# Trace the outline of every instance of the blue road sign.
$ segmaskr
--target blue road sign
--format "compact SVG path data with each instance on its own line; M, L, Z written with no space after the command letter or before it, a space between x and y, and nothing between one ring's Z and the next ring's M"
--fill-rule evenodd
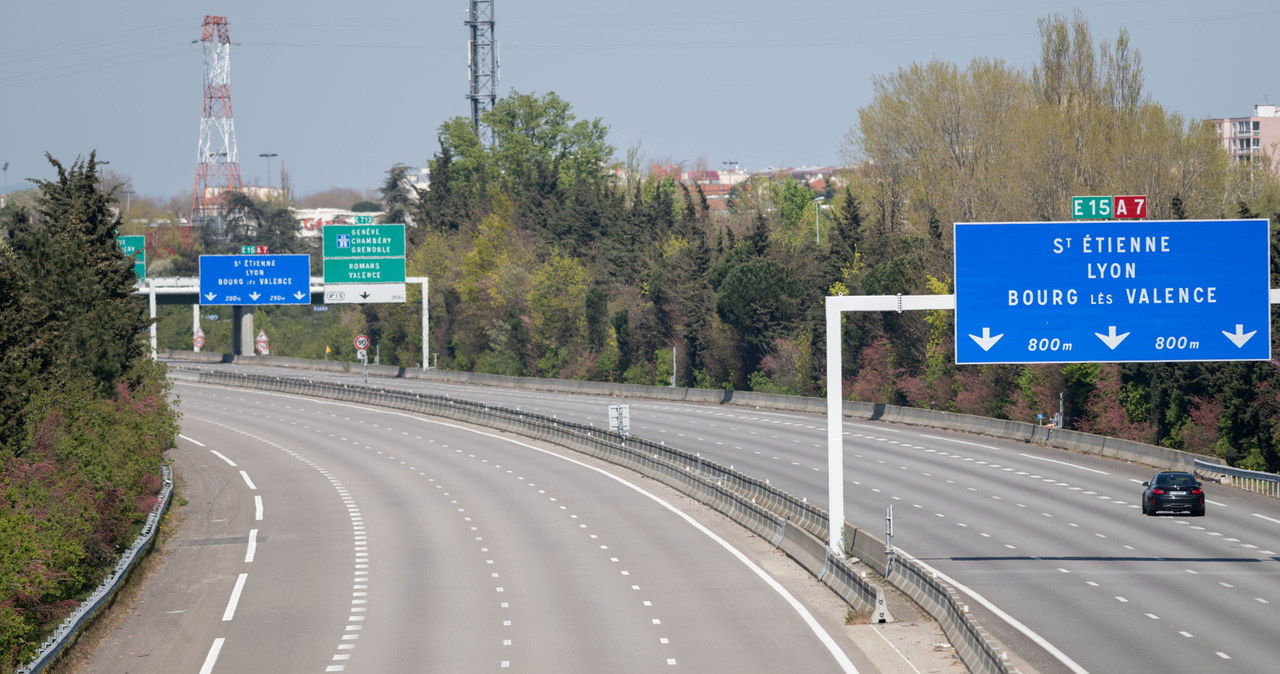
M1270 359L1269 222L1262 220L992 223L957 223L954 228L956 360L957 364L1265 360Z
M310 304L310 255L200 255L200 304L205 305L285 305Z

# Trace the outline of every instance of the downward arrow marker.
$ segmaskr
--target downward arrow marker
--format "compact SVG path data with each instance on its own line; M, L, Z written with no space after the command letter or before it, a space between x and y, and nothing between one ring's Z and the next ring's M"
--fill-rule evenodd
M248 294L251 299L256 301L261 296L260 293L255 292Z
M985 351L989 351L1003 336L1003 333L991 337L989 327L982 328L982 337L971 334L967 335L972 339Z
M306 296L306 293L300 292L302 291L298 291L294 293L295 298L300 300L301 299Z
M1131 333L1127 332L1117 335L1115 326L1108 326L1108 334L1104 335L1100 333L1094 333L1098 338L1111 349L1114 350Z
M212 301L216 298L216 294L212 292L208 292L205 296L207 300Z
M1244 333L1242 324L1236 324L1235 329L1235 333L1230 333L1226 331L1221 332L1226 337L1239 348L1243 347L1257 331L1256 330Z

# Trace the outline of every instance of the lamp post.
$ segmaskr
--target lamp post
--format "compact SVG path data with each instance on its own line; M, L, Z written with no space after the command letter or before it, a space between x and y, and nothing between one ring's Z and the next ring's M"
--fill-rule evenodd
M126 197L126 205L125 210L127 213L130 209L130 200L131 196L137 194L134 190L124 190L124 194Z
M267 183L268 193L270 192L271 186L271 159L279 155L276 153L263 153L258 156L267 159Z
M815 205L815 245L820 245L819 214L822 207L822 202L824 202L826 198L825 196L819 196L812 200Z
M8 188L7 181L7 171L9 166L9 162L4 162L2 168L0 168L0 171L2 171L4 176L3 180L4 186L3 188L6 193Z

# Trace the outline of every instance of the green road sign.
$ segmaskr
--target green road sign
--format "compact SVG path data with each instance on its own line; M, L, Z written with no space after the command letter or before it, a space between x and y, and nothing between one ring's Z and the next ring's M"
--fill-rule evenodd
M338 283L404 283L406 279L405 258L381 258L339 259L328 258L324 259L324 280L325 284Z
M145 278L146 274L146 256L145 251L146 239L144 235L129 235L125 236L118 236L116 240L121 249L126 255L135 256L134 273L139 278Z
M325 225L323 233L323 257L330 258L404 257L405 253L405 224L379 224L377 225Z
M356 225L372 225L373 223L374 216L370 215L358 215L354 217Z
M1072 196L1072 219L1109 219L1113 217L1113 196Z

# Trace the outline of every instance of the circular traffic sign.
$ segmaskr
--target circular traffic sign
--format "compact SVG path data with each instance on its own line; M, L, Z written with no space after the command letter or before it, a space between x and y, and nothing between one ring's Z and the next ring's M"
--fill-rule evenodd
M365 350L369 347L370 343L369 338L364 335L358 335L354 340L354 345L357 350Z
M196 348L202 348L205 343L205 339L203 335L196 335L193 339L193 343Z

